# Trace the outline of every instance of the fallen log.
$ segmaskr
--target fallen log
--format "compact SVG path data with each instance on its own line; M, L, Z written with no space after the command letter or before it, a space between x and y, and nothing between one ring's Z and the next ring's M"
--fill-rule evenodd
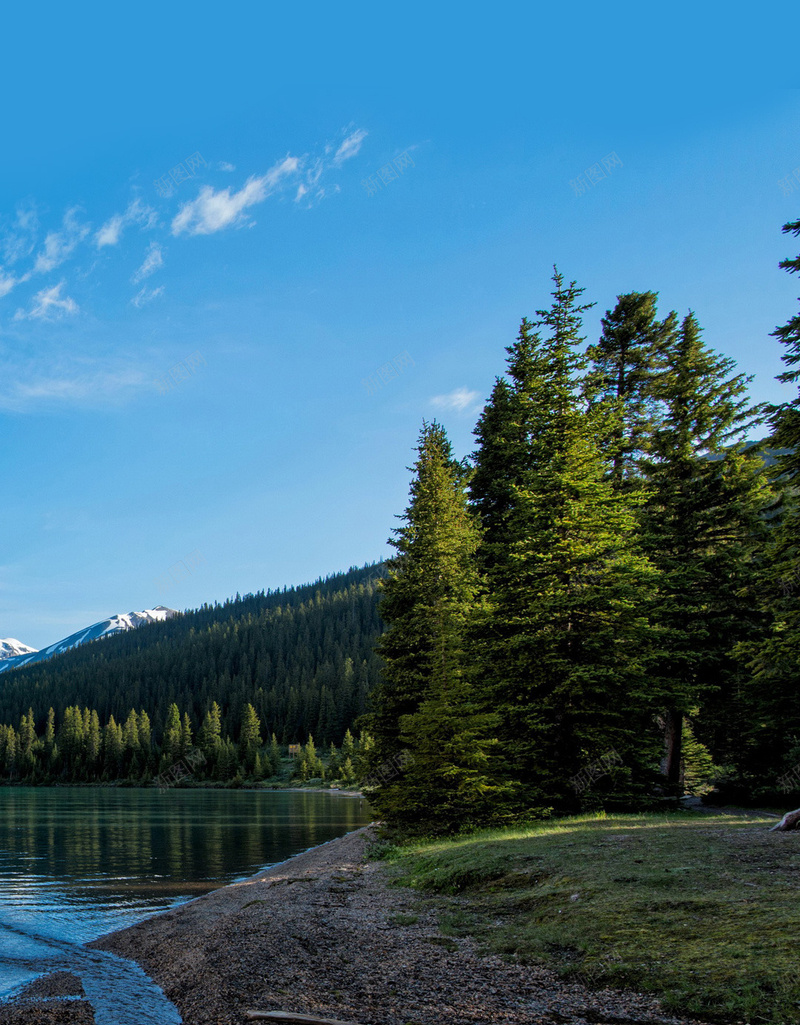
M249 1010L244 1013L248 1019L290 1023L290 1025L358 1025L353 1022L348 1022L291 1012L275 1011L267 1012L255 1010Z
M778 824L772 827L770 831L786 831L798 829L800 821L800 808L785 814Z

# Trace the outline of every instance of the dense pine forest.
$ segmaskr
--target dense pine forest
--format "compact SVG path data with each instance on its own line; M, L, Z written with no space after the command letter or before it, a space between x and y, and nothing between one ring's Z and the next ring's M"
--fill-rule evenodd
M370 792L381 815L408 830L443 830L593 808L646 808L714 787L722 799L798 802L800 750L800 506L800 398L775 406L753 405L734 361L708 347L695 314L658 313L655 292L621 293L602 319L602 337L587 345L582 326L584 290L555 271L551 305L524 320L475 429L476 448L470 459L456 460L443 425L423 422L408 505L395 536L380 608L388 627L377 644L385 667L367 722L372 766L395 765ZM785 346L783 382L800 381L800 315L772 333ZM789 272L800 270L800 258L779 264ZM783 227L787 234L800 235L800 220Z
M321 776L323 767L315 748L325 749L327 764L331 745L346 745L342 764L358 755L348 728L366 711L368 695L379 678L380 664L373 648L382 628L377 609L377 585L385 571L381 565L350 570L306 586L246 595L93 642L44 662L6 673L0 680L0 724L0 762L7 778L19 782L147 781L197 747L207 759L194 767L194 777L224 780L271 777L279 770L277 760L290 744L310 742L310 776ZM324 766L329 776L339 776L335 752L332 766ZM309 776L302 758L296 762L300 775Z
M12 782L147 782L191 754L194 778L234 785L279 777L288 745L303 745L293 764L299 778L361 782L382 816L405 829L441 831L595 808L648 808L691 793L715 792L721 800L800 802L800 397L775 406L754 405L733 360L707 346L695 314L659 313L657 292L623 292L602 319L601 338L588 344L583 332L584 290L555 270L550 305L523 322L475 428L476 451L458 461L442 424L423 422L407 507L390 541L397 553L388 563L350 570L310 585L236 598L87 645L42 664L8 672L0 683L0 770ZM800 382L800 314L772 333L784 350L784 384ZM800 257L780 263L789 272L800 270ZM800 221L784 225L785 234L800 236Z

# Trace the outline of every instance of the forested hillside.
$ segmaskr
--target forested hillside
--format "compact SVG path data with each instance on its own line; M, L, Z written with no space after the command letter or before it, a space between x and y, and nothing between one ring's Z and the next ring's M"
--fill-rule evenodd
M164 744L173 705L194 738L216 702L219 709L218 735L238 745L248 704L254 709L266 740L274 733L280 745L305 741L312 733L318 745L340 744L353 721L365 711L367 696L380 677L380 664L373 649L382 628L377 609L377 582L385 572L379 564L327 577L310 585L246 595L107 638L70 651L42 664L13 671L0 678L0 723L6 723L0 736L0 755L19 778L18 748L45 742L49 711L53 709L51 745L58 740L73 707L87 713L87 737L95 714L101 733L111 721L121 730L134 709L140 726L145 715L148 746L157 752ZM66 779L70 777L69 765L61 764Z

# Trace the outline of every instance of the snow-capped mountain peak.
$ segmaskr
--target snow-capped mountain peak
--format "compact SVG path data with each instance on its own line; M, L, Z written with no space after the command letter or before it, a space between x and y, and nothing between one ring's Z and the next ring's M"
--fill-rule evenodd
M0 639L0 660L17 656L19 655L36 653L37 649L26 645L14 638Z
M145 624L166 620L177 614L177 610L159 605L151 609L123 614L116 614L75 633L39 651L22 645L22 652L15 652L0 658L0 673L49 658L91 641L117 633L133 629ZM20 644L9 637L6 643Z

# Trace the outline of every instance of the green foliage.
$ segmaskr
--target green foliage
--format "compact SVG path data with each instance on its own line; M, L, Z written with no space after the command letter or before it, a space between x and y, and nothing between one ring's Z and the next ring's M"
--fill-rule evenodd
M634 499L613 489L610 479L613 451L600 444L620 421L616 405L599 400L585 409L581 386L588 366L582 353L580 289L556 272L552 305L535 324L523 319L517 342L507 350L510 383L497 387L476 431L480 444L471 489L474 505L484 518L488 602L479 630L478 656L489 706L500 711L499 735L506 761L506 779L523 784L510 808L517 812L576 806L576 796L569 780L587 763L613 748L620 754L635 785L642 786L654 754L647 730L653 709L640 655L647 624L641 608L654 574L640 550ZM537 328L549 331L543 340Z
M391 543L399 553L389 564L389 575L382 585L381 615L389 625L377 648L384 662L384 682L375 694L375 713L369 718L369 730L374 740L365 787L376 810L409 828L423 829L435 821L440 829L453 829L469 821L482 821L490 813L492 800L505 789L490 768L497 744L492 735L497 719L479 706L474 680L466 673L468 633L482 601L482 585L475 558L479 540L479 526L467 507L464 466L454 461L445 430L438 423L422 424L410 503Z
M712 351L702 342L696 318L689 313L666 350L667 366L659 380L656 394L665 407L665 416L653 436L650 455L644 463L648 497L642 514L644 546L660 577L649 602L649 616L660 631L658 656L650 660L655 692L659 693L667 724L667 783L680 787L682 720L691 706L701 706L701 734L718 747L731 726L731 704L738 685L739 668L732 654L734 646L762 632L765 618L756 611L757 557L763 548L767 526L762 513L770 498L757 446L744 447L743 436L762 418L762 410L747 401L747 377L733 373L735 362Z
M797 685L800 665L800 500L800 387L794 398L768 408L774 431L772 442L780 451L770 471L778 496L770 512L771 535L765 549L757 604L770 625L759 637L746 639L739 645L738 652L747 671L740 688L744 711L739 743L731 758L739 771L739 782L748 788L759 787L796 767L799 760L795 742L800 733L800 692ZM785 384L800 382L800 314L796 314L772 333L785 346L781 358L787 368L777 379ZM780 267L791 272L800 271L799 257L781 261ZM783 225L784 233L800 236L800 220Z

